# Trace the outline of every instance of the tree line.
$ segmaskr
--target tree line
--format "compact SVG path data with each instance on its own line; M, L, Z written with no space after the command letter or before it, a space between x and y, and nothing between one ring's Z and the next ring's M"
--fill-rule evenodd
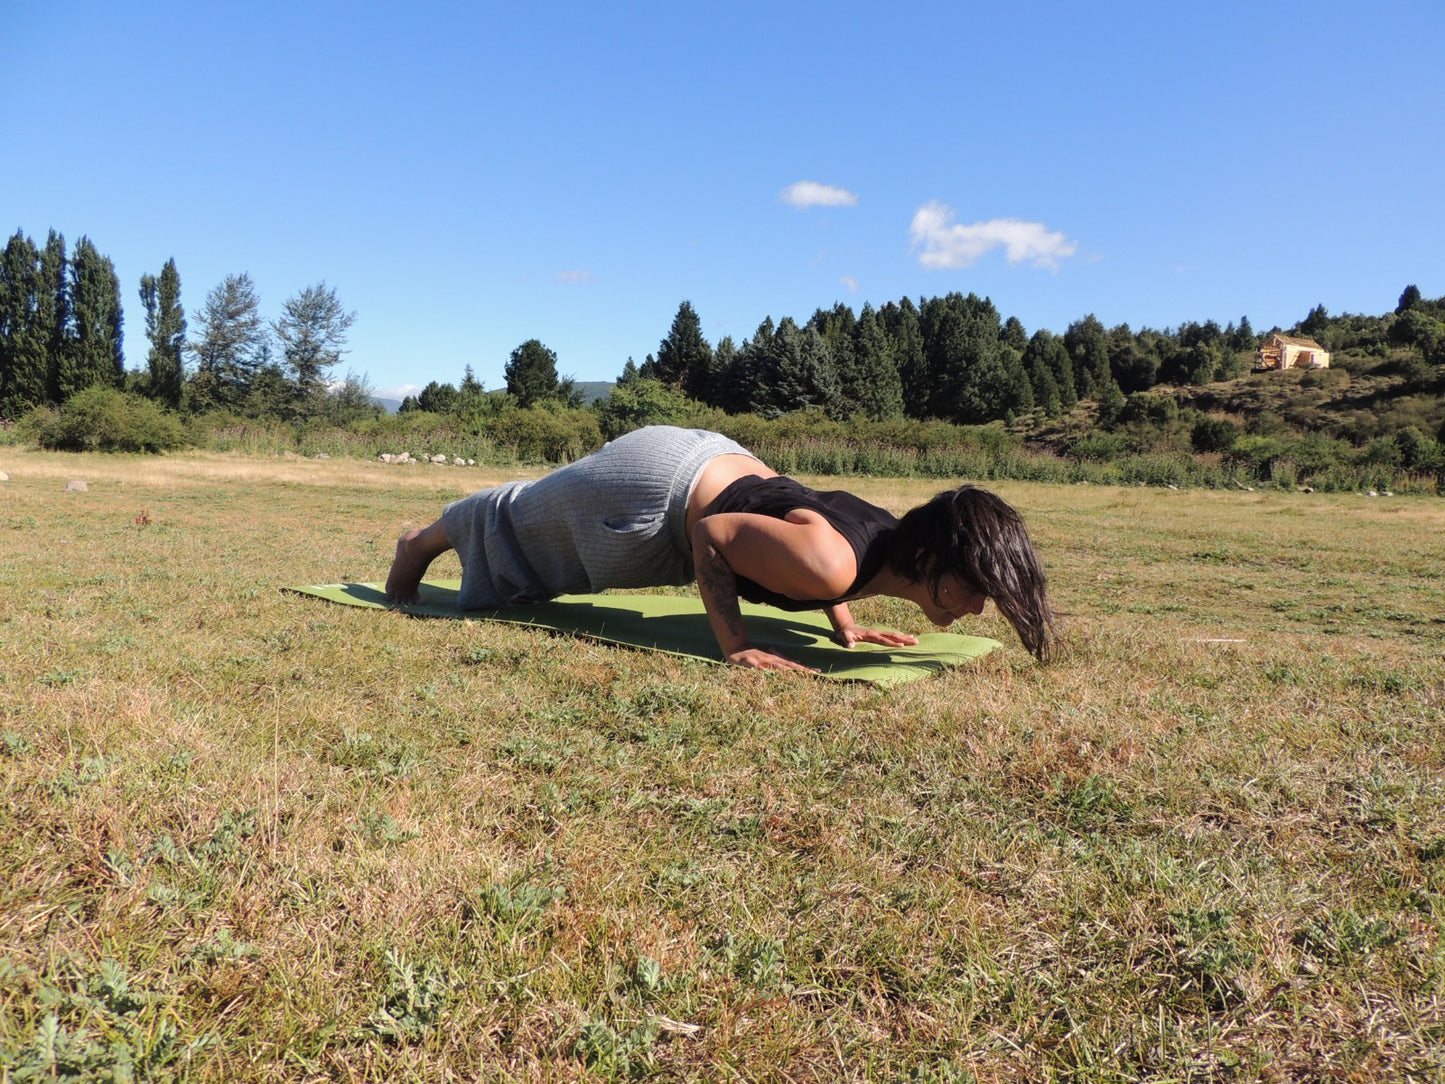
M1043 328L1030 335L1016 317L1003 318L990 299L954 292L944 296L863 306L858 314L844 304L818 310L804 323L767 317L751 337L739 344L728 336L711 345L691 302L683 301L658 349L639 365L629 357L612 393L630 399L659 395L648 383L731 415L754 414L767 418L813 409L833 418L940 420L965 425L1014 420L1028 414L1050 419L1071 411L1081 400L1093 401L1105 426L1120 417L1128 397L1162 385L1195 386L1236 377L1251 367L1261 340L1246 315L1222 328L1216 321L1188 322L1173 330L1108 328L1092 314L1075 321L1060 335ZM1402 348L1415 366L1445 366L1445 298L1429 302L1411 285L1393 314L1331 317L1321 304L1288 333L1315 338L1328 349L1349 349L1380 356ZM548 400L566 402L574 386L557 377L556 354L533 339L514 352L506 370L506 390L524 406ZM469 369L462 387L434 382L402 407L445 413L469 411L483 391Z
M813 407L836 419L859 416L878 421L903 417L971 425L1035 414L1049 419L1071 411L1080 400L1094 400L1105 424L1118 416L1128 396L1162 385L1200 385L1235 377L1251 367L1260 341L1247 316L1222 328L1215 321L1188 322L1173 330L1108 328L1092 314L1072 322L1061 335L1042 328L1030 335L1016 317L1003 318L990 299L955 292L939 297L890 302L876 310L866 303L856 316L846 304L818 310L801 326L791 318L765 319L752 337L739 345L726 336L714 347L703 337L694 307L684 301L659 349L638 367L630 358L618 380L619 387L649 377L695 400L731 413L754 413L768 418ZM1428 302L1410 285L1393 315L1331 317L1321 304L1289 332L1318 339L1327 349L1351 349L1383 357L1391 348L1407 350L1415 366L1445 366L1445 298Z
M805 322L768 316L746 340L707 341L691 301L681 302L667 334L640 366L629 357L616 381L603 430L671 411L675 397L729 414L773 418L807 410L834 420L937 420L962 425L1057 417L1090 400L1105 429L1122 419L1128 399L1159 385L1196 386L1237 376L1250 365L1260 340L1246 316L1222 328L1212 320L1165 330L1107 327L1092 314L1075 321L1060 335L1043 328L1030 334L1016 317L1003 317L989 298L956 293L863 306L857 314L844 303L816 310ZM52 229L43 248L17 230L0 260L0 417L13 417L42 404L61 405L89 386L124 388L190 416L222 411L245 417L290 420L375 412L364 381L351 376L335 390L329 376L346 351L347 334L355 319L323 281L288 298L278 319L263 321L256 287L247 273L226 276L188 321L174 259L138 283L149 347L145 369L127 373L121 351L122 308L119 282L111 262L84 236L68 255L64 238ZM1398 351L1419 376L1445 364L1445 299L1428 300L1412 285L1405 289L1394 312L1378 316L1332 316L1319 304L1289 332L1314 338L1328 348L1381 356ZM505 406L581 405L575 382L558 374L557 355L536 338L515 348L505 367L505 392L488 392L468 368L460 387L435 381L402 403L402 412L495 413Z
M156 273L141 275L139 291L149 346L144 370L127 371L122 350L123 311L121 285L112 261L83 236L69 254L64 237L52 228L43 247L18 230L9 240L0 259L0 418L15 418L36 407L63 406L80 393L96 387L134 392L165 409L193 414L222 410L253 417L299 418L350 407L372 409L363 381L350 375L338 390L330 387L330 375L345 353L348 333L356 318L324 282L304 288L286 300L276 320L263 320L257 288L247 273L226 276L188 321L181 299L181 279L173 258Z

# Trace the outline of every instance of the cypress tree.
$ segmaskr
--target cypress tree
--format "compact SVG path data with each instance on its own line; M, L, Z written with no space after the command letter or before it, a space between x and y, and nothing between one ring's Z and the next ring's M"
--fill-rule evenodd
M78 390L95 385L119 387L124 383L124 362L121 335L123 318L120 295L120 284L111 260L99 252L87 236L82 236L77 243L70 265L70 300L73 335L69 364L61 366L57 383L61 402Z
M37 331L46 351L45 381L49 401L60 403L59 374L72 347L70 336L71 304L69 285L69 265L64 237L52 229L49 233L46 245L40 256L40 278L37 297Z
M46 374L47 352L45 340L37 324L38 297L41 290L39 256L32 241L18 230L9 240L0 259L0 416L13 417L47 400Z
M172 409L179 409L184 378L183 352L187 325L180 302L180 280L173 257L163 266L160 276L143 275L140 282L140 295L145 309L146 333L150 343L148 362L150 381L149 394L158 402Z

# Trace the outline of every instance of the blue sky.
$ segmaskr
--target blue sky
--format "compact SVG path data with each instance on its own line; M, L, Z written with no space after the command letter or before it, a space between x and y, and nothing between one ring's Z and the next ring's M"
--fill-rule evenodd
M1445 5L1436 0L1364 3L969 3L491 4L430 2L240 4L2 0L0 22L9 106L0 181L0 230L91 238L114 261L125 293L127 365L145 364L139 277L176 258L188 312L228 273L250 273L269 319L296 290L324 280L357 315L345 363L384 393L461 377L467 364L493 389L513 348L535 337L557 352L562 373L602 381L656 349L682 299L693 302L709 338L747 339L765 317L806 319L816 308L972 291L990 297L1004 315L1059 332L1086 313L1135 327L1248 316L1257 330L1293 324L1321 301L1332 312L1387 312L1409 282L1431 297L1445 294L1445 98L1438 72L1445 45Z

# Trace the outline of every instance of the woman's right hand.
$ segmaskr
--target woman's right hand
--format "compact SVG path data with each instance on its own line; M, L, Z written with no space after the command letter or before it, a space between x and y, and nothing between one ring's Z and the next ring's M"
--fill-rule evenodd
M726 655L726 660L729 664L770 671L798 671L817 674L817 669L803 665L782 655L763 649L749 646Z

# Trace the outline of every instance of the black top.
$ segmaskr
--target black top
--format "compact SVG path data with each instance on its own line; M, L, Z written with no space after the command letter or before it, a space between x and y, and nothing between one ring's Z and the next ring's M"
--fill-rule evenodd
M785 610L796 611L825 608L847 599L869 582L884 566L889 541L899 522L892 514L845 491L814 491L790 478L778 476L766 478L750 475L738 479L725 488L705 511L704 516L725 513L752 513L782 519L792 510L800 508L816 511L849 542L857 560L858 575L843 596L830 600L796 600L769 590L742 576L736 577L739 597L751 602L769 604Z

